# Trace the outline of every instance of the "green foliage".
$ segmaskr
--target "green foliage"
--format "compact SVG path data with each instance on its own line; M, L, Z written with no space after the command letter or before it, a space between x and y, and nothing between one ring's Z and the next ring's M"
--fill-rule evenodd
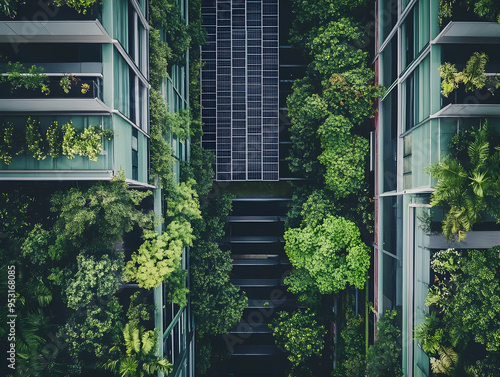
M181 140L185 140L189 138L190 132L190 125L192 121L190 111L185 109L174 113L165 112L165 122L167 126L172 130L173 135Z
M460 84L464 84L466 91L473 91L477 89L482 89L486 86L488 90L492 93L500 87L500 79L496 76L486 76L485 71L485 66L490 58L483 52L475 52L468 61L465 68L459 72L458 71L454 64L446 62L438 68L442 81L441 85L442 89L441 93L446 97L456 89L458 88Z
M451 142L449 155L445 156L439 164L432 165L426 170L432 177L438 180L431 198L431 205L444 207L445 215L443 222L443 232L449 240L456 237L459 241L465 239L465 232L471 230L474 225L488 214L500 221L500 198L498 194L500 186L499 171L500 151L495 148L499 145L499 138L486 123L481 129L475 130L470 135L474 138L467 143L467 155L462 154L463 142ZM457 144L461 149L450 149Z
M349 284L361 289L366 282L370 259L368 247L361 242L359 230L353 223L341 217L328 216L321 224L314 226L307 225L303 228L295 228L285 231L285 250L293 266L307 270L311 278L321 294L330 294L342 290Z
M369 347L366 360L366 376L371 377L402 377L402 347L401 332L397 325L396 321L397 311L386 311L377 323L377 339L374 344Z
M205 201L202 207L202 218L193 222L196 239L190 252L191 296L191 303L197 326L197 332L201 338L226 333L230 327L238 323L241 319L243 312L247 305L247 298L241 290L230 283L230 274L232 267L230 253L219 248L218 243L223 235L226 217L231 209L231 196L223 193L213 199Z
M120 330L123 313L122 308L119 304L117 298L113 297L109 302L98 305L91 305L87 307L85 311L80 311L73 314L62 328L58 332L57 337L66 337L68 344L68 351L75 363L70 367L70 372L75 373L80 373L83 364L80 358L80 354L85 351L101 360L107 360L112 342L113 337L119 334Z
M13 124L9 122L2 125L2 129L0 129L0 157L6 165L10 165L13 157L16 152L15 144L14 129Z
M197 325L197 332L202 336L223 334L227 332L230 327L238 323L241 319L243 312L247 305L247 299L243 292L229 282L229 274L232 268L229 252L220 250L216 243L201 240L196 242L191 251L191 303Z
M191 36L189 34L189 28L182 16L178 5L175 0L152 0L150 3L150 22L153 27L163 32L165 37L165 41L171 50L172 54L170 63L176 65L183 65L185 61L185 54L190 45Z
M186 280L188 275L188 271L176 268L173 272L166 276L164 282L166 293L166 298L168 302L176 304L180 306L187 306L188 302L187 294L189 294L189 290L186 286Z
M362 21L361 18L367 4L367 0L356 0L352 1L342 0L327 0L317 1L313 3L302 0L293 0L292 7L295 17L291 31L291 40L292 44L297 46L301 51L307 43L312 41L317 36L321 34L320 29L328 27L332 20L339 19L343 17L349 17L356 16L359 21Z
M62 76L60 80L59 84L65 93L68 94L71 88L71 84L69 76Z
M316 131L319 126L328 116L327 105L324 99L317 95L310 92L311 89L305 79L301 80L296 80L292 86L293 92L287 99L288 115L291 117L290 136L292 144L289 157L287 158L291 172L298 172L302 174L306 177L317 177L323 175L324 169L319 163L317 159L320 153L320 142Z
M152 228L152 214L147 214L136 208L150 193L129 189L122 172L113 178L112 182L99 182L92 185L87 189L72 188L64 192L56 192L51 199L52 211L58 213L59 217L55 225L54 229L60 242L70 241L73 246L80 250L84 249L93 252L109 249L113 243L119 240L137 224L143 228Z
M367 62L368 52L361 49L359 46L363 46L362 35L358 26L352 19L343 17L336 21L329 22L325 27L320 27L313 40L309 43L306 42L306 46L309 52L313 57L310 67L315 71L319 73L320 77L328 78L333 74L341 74L354 68L361 68L365 67Z
M40 224L36 224L34 228L29 232L22 245L21 249L23 257L29 260L36 265L42 265L48 261L56 259L56 255L51 254L51 250L50 246L54 241L55 235L51 232L43 229Z
M126 377L137 377L156 376L159 372L167 374L172 371L173 365L165 358L159 358L156 354L156 350L159 336L157 331L150 330L146 331L144 327L129 322L125 326L122 332L123 338L120 339L120 343L115 344L111 349L109 359L103 364L104 368L112 371L115 376Z
M288 276L284 279L284 283L287 287L287 290L292 293L298 295L298 301L303 304L310 308L314 308L319 306L321 302L321 295L315 281L311 277L308 271L304 268L298 268L292 270Z
M39 121L28 116L24 130L18 133L14 131L14 127L12 123L6 123L0 133L0 157L8 166L12 161L13 157L25 151L33 155L34 159L41 160L46 158L47 154L53 158L57 158L62 154L66 155L68 159L72 159L77 155L86 157L91 161L98 161L98 156L103 149L103 138L111 140L114 133L110 130L105 130L100 126L89 126L80 131L75 129L71 121L65 124L60 128L57 121L52 122L46 132L43 131Z
M500 260L500 246L485 250L470 250L466 253L450 249L435 254L432 259L432 266L436 271L450 277L430 289L427 301L431 311L424 322L417 327L415 333L422 345L423 350L429 354L433 371L451 376L494 376L493 370L498 371L498 358L500 354L500 286L499 282Z
M443 18L452 18L455 11L464 10L473 13L480 18L487 21L500 22L500 4L494 0L440 0L439 18L441 24Z
M136 252L132 254L131 259L127 262L124 275L125 281L133 281L139 284L139 288L152 289L156 287L170 274L180 265L183 247L192 244L192 230L191 225L187 222L172 221L168 225L165 232L161 235L157 235L157 233L152 231L145 231L143 237L145 241Z
M47 94L51 91L47 88L48 82L48 77L44 74L44 70L42 67L38 67L34 65L27 69L19 62L12 62L8 61L4 72L8 74L7 76L0 76L0 83L5 82L9 82L13 90L21 88L32 90L38 89Z
M102 139L104 138L111 139L113 134L111 130L105 130L98 126L89 126L80 131L75 129L71 121L62 126L63 135L62 146L62 153L67 156L68 159L73 159L75 154L87 157L92 161L98 161L98 154L100 154L103 148Z
M365 376L366 361L365 356L364 321L361 316L356 316L348 315L344 327L340 333L341 340L339 344L341 351L341 356L339 356L340 365L334 372L334 376L339 376L360 377Z
M21 195L17 190L12 193L4 192L0 193L0 232L9 235L9 237L17 237L26 233L31 226L33 220L32 205L34 201L33 197L25 194Z
M213 182L214 172L212 167L215 163L215 156L213 152L202 148L196 144L191 144L191 149L190 160L186 162L181 162L181 180L185 182L189 180L195 180L193 187L200 196L208 195L212 188Z
M326 334L326 330L318 321L314 313L308 310L297 310L291 314L287 312L279 312L277 317L273 320L269 326L273 332L273 336L278 347L289 355L287 357L294 369L315 355L320 356L324 347L324 338Z
M81 254L77 255L77 264L78 268L74 276L70 277L67 282L64 292L68 307L75 309L80 309L86 306L93 300L100 297L113 295L117 291L122 280L122 274L124 263L124 257L123 252L115 252L111 259L108 254L98 258Z
M50 157L54 159L58 157L62 154L62 133L57 121L53 121L49 127L46 134L46 138L48 146L48 153Z
M150 67L150 82L152 87L156 90L160 90L162 80L168 76L167 70L167 66L172 54L172 52L168 44L162 41L160 31L151 26L149 36L150 53L149 57Z
M150 161L151 177L158 179L161 187L167 191L172 190L175 184L173 174L173 166L172 153L170 143L166 140L164 136L167 132L164 121L167 111L166 105L160 92L151 88L150 95L150 151L151 159Z
M26 138L27 150L32 153L34 158L38 160L42 160L46 158L44 138L42 140L42 131L40 123L30 117L28 117L26 125Z
M0 0L0 12L9 17L13 18L16 16L17 12L17 8L19 1L20 0Z
M150 304L147 304L147 298L148 294L145 290L141 290L134 293L130 298L130 302L129 307L126 314L129 323L139 324L143 321L149 321L152 313L154 312L154 305Z
M343 198L353 192L359 192L364 186L365 175L364 170L366 157L369 151L369 144L367 140L358 136L351 136L349 131L352 126L349 120L341 116L331 116L318 128L318 133L324 150L318 158L321 163L326 166L325 183L326 187L334 194L336 198Z
M88 9L95 4L98 4L102 1L98 0L52 0L56 6L60 7L65 5L75 10L79 13L86 14Z
M195 181L190 179L189 181L178 184L173 191L169 193L169 197L167 199L167 207L166 216L170 218L179 218L187 220L197 219L201 218L201 214L199 206L198 196L197 192L193 188Z

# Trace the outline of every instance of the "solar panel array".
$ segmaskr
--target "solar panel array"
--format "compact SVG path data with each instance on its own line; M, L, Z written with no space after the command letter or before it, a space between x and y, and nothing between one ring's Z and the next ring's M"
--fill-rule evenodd
M279 106L278 101L279 79L278 0L202 0L203 25L207 32L207 45L202 47L201 94L203 130L202 147L215 151L216 157L216 179L220 181L243 180L279 180Z

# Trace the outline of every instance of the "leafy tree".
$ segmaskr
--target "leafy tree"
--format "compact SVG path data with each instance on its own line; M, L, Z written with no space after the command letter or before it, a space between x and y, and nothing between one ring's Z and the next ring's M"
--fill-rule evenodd
M365 369L366 365L365 352L364 325L364 321L362 316L354 316L352 313L346 314L346 319L336 323L342 323L343 327L340 333L340 338L336 347L338 351L337 356L339 360L339 365L333 372L332 377L348 376L351 377L360 377L365 376Z
M115 253L112 257L105 255L100 258L79 254L77 257L77 264L78 268L75 275L68 279L64 292L68 307L75 309L79 309L88 305L93 299L105 296L113 295L118 289L122 281L124 258L123 252L120 251Z
M306 177L321 177L325 169L319 164L317 159L320 153L320 141L317 134L317 129L328 116L327 105L323 98L316 94L311 94L311 88L306 79L300 80L295 81L292 88L294 92L287 98L288 114L291 118L290 136L292 144L289 157L287 158L291 172L298 172L302 174Z
M298 295L298 301L306 306L311 308L315 308L319 306L321 302L321 295L315 281L313 279L309 273L305 268L297 268L292 270L288 276L284 279L284 283L287 287L287 290L292 293Z
M306 44L308 50L313 57L310 67L315 71L319 73L320 77L327 78L336 73L343 73L352 69L365 67L368 55L368 52L361 49L363 45L361 32L352 18L347 18L343 17L337 21L333 21L329 23L324 27L319 28L313 40Z
M369 377L399 377L403 376L402 369L402 347L401 332L396 323L397 311L386 311L377 323L377 340L368 349L366 367L366 375Z
M212 188L214 172L212 167L215 162L215 156L212 151L201 148L199 145L191 144L191 151L190 160L186 162L181 162L181 180L185 182L192 179L196 182L193 186L199 196L207 196Z
M158 339L158 332L151 330L146 331L144 327L129 322L125 326L122 333L123 337L120 343L114 345L110 350L110 358L103 364L104 368L112 371L116 376L125 377L137 377L156 376L158 372L167 374L172 371L173 365L165 358L160 358L156 355L156 351Z
M180 306L187 306L188 302L188 298L189 290L186 286L186 281L188 274L188 270L181 270L180 266L171 273L166 276L164 280L164 284L166 288L166 300L169 302L174 303Z
M75 248L88 250L94 252L110 248L114 243L122 238L124 234L130 231L136 224L144 228L150 228L152 224L152 214L146 214L136 207L151 193L134 190L129 190L123 172L113 178L112 182L99 182L92 185L87 189L72 188L64 192L56 192L51 198L52 210L60 215L54 227L59 247L63 247L69 241Z
M198 193L192 188L196 183L193 179L186 182L182 182L174 188L176 189L169 193L169 198L167 198L167 207L166 216L170 218L178 218L188 220L198 219L202 216L199 208Z
M500 221L500 181L499 176L500 151L495 149L499 144L499 138L487 123L480 129L470 132L472 140L456 141L461 138L460 134L454 137L450 146L450 154L444 157L441 162L430 166L427 171L432 177L438 180L431 198L431 205L444 207L445 213L442 229L448 240L456 237L459 241L465 239L465 232L471 230L474 225L488 214ZM466 147L467 155L462 151Z
M53 260L58 259L56 255L52 254L53 248L51 248L55 238L55 235L51 232L43 229L40 224L36 224L32 230L27 235L23 242L21 249L23 257L35 264L42 265L51 259Z
M366 0L356 0L352 1L342 0L326 0L316 1L313 3L301 0L292 1L294 16L293 26L291 30L291 40L292 44L297 46L299 50L302 50L305 44L313 40L315 36L320 34L320 29L328 26L332 19L339 19L343 17L349 17L356 15L361 22L360 16L363 12L367 3Z
M127 311L126 316L129 322L138 325L144 321L146 322L150 320L151 315L154 311L154 305L147 302L150 291L140 290L133 294L130 298L130 302L129 307Z
M247 299L242 291L229 282L229 274L232 268L229 252L220 250L217 243L198 241L191 250L191 303L197 326L197 331L201 336L210 335L217 335L226 333L230 327L238 323L241 319L243 312L247 305Z
M315 355L320 356L323 350L326 331L318 321L315 314L308 309L304 310L299 309L291 314L287 312L279 312L277 317L273 320L269 326L273 332L273 336L278 347L289 355L287 357L294 369Z
M329 188L336 198L341 198L345 197L351 193L360 191L364 187L365 173L365 160L369 150L369 145L368 140L358 136L353 136L348 132L352 126L349 120L341 116L330 116L318 129L322 146L324 150L318 158L321 163L326 166L325 181L326 188Z
M197 326L197 332L201 338L226 333L230 327L238 323L241 319L243 312L247 305L247 298L241 290L230 283L230 273L232 266L230 255L228 251L222 251L217 244L224 233L225 220L231 208L231 195L221 194L215 198L204 202L202 208L202 218L194 221L194 232L196 239L191 249L190 258L191 267L190 271L191 277L191 303Z
M349 284L362 289L366 281L370 258L367 246L361 242L359 229L351 222L341 217L328 216L321 224L314 226L307 225L303 228L288 229L285 233L285 250L293 266L307 271L321 294L327 294L338 292L343 289Z
M58 332L57 336L61 338L66 337L68 344L68 351L73 361L70 367L70 373L80 373L84 363L80 356L82 352L88 353L98 361L104 361L108 357L113 338L119 334L122 327L123 310L115 296L110 301L96 305L90 305L86 307L86 310L73 313L64 326Z
M124 279L127 281L134 281L138 283L141 288L152 289L156 287L170 274L180 265L184 245L192 245L192 230L190 224L186 222L171 221L168 225L164 233L160 235L152 231L145 231L143 235L144 242L137 251L133 253L125 268Z

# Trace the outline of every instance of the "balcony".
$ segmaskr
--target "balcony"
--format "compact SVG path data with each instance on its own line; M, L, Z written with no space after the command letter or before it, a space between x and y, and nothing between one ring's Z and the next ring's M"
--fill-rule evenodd
M48 77L50 92L48 93L44 93L40 90L36 89L14 88L13 89L9 83L0 83L0 99L33 99L37 98L44 99L52 99L56 98L67 99L90 99L88 98L103 100L102 95L102 78L98 77L89 77L75 78L69 81L69 86L64 88L60 85L60 81L63 76L59 75L57 76L50 76Z
M464 22L450 21L443 29L439 35L434 39L433 43L447 44L450 43L473 44L500 44L498 37L500 34L500 24L493 22Z
M90 21L0 21L0 43L10 43L14 44L33 43L111 43L112 39L98 20Z

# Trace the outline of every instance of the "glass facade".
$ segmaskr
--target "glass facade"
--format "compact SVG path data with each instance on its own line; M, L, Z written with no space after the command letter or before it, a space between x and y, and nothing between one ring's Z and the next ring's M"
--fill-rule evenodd
M279 180L279 118L278 111L279 71L278 0L257 0L241 1L219 0L203 0L202 4L203 24L207 32L207 45L202 47L202 60L204 64L201 72L202 90L201 100L202 106L202 119L204 124L203 147L212 150L216 153L216 179L221 181L242 180Z
M379 315L389 308L400 311L400 324L403 336L403 373L407 377L430 376L429 357L423 352L413 334L414 328L423 322L429 309L424 302L431 283L430 257L440 235L429 234L430 198L435 182L425 171L426 167L437 162L446 155L451 137L459 131L481 123L490 115L489 123L496 127L499 123L495 99L479 91L466 94L457 90L448 99L442 95L438 67L445 62L455 64L460 71L473 52L486 50L494 57L498 56L498 41L492 42L490 32L476 22L461 22L450 34L448 30L455 24L441 25L438 14L439 2L431 0L403 1L379 0L375 3L377 32L375 69L378 79L388 90L380 100L375 123L375 190L376 210L374 255L375 263L375 306ZM497 72L495 57L487 72ZM481 31L476 34L469 33L474 27ZM439 244L448 247L444 241Z
M65 156L36 160L26 152L13 157L11 165L0 163L0 179L61 180L100 179L109 180L122 169L127 179L138 186L149 187L149 168L148 147L149 135L148 30L149 26L143 9L136 0L123 1L109 0L91 8L85 16L65 8L46 8L43 3L23 8L22 20L1 21L4 27L0 33L0 53L9 60L42 67L49 78L50 93L46 95L38 90L18 90L0 100L0 125L10 121L19 132L29 117L40 123L43 135L51 124L56 121L60 126L71 121L77 131L89 126L99 126L114 133L111 141L102 139L103 149L96 162L80 156L70 159ZM59 83L64 76L74 80L68 92L63 91ZM47 19L42 26L26 20L34 19L42 13L46 13ZM15 39L23 42L18 44L12 43L12 29L16 32Z

